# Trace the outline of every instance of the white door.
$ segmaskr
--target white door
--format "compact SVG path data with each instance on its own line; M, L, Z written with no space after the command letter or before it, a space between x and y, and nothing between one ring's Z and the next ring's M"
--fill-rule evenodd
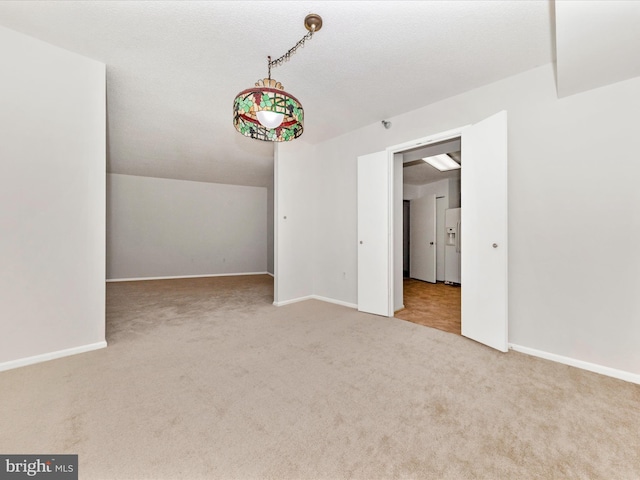
M357 181L358 219L358 310L364 312L387 316L391 316L390 306L391 292L391 278L389 250L390 245L389 204L390 177L388 153L385 151L358 157Z
M508 350L507 321L507 153L507 113L503 111L465 129L462 135L462 154L463 164L461 172L462 218L461 242L463 246L461 259L462 307L462 335L504 352Z
M448 198L444 196L442 197L436 197L436 281L445 281L445 247L446 243L445 226L445 212L448 207Z
M436 282L436 195L425 195L425 196L412 200L410 208L410 277L432 283Z

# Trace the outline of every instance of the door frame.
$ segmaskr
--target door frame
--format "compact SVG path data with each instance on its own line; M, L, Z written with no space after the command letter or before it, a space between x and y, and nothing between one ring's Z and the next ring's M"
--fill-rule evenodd
M402 170L402 152L431 144L463 137L464 130L472 125L466 125L454 129L391 146L386 148L389 171L389 190L388 201L389 225L391 229L389 237L389 279L390 299L388 316L393 318L394 312L402 308L404 303L403 289L402 240L402 209L403 193Z
M468 125L411 141L388 147L380 153L383 161L386 152L387 188L386 196L387 206L386 218L387 228L386 243L388 250L388 255L386 265L382 271L387 270L387 276L384 280L387 291L387 317L393 317L395 312L403 306L403 277L402 244L403 229L402 225L403 203L403 153L409 150L460 137L462 143L470 137L465 136L474 131L471 129L495 116L491 116L475 125ZM507 296L504 300L505 315L503 329L505 341L505 345L493 345L482 340L476 340L500 351L508 352L508 323ZM504 258L505 266L508 262L508 250L506 248ZM508 288L508 278L505 277L505 288ZM461 194L464 199L464 187L461 187ZM506 123L506 112L502 111L497 114L504 113ZM468 335L468 338L474 339L477 337ZM461 177L464 184L464 171ZM502 242L507 243L507 239L503 238ZM498 246L494 242L493 249ZM464 276L464 267L461 272ZM508 202L508 197L504 200ZM505 216L505 221L509 220Z
M441 281L444 281L444 273L445 269L444 264L446 237L445 218L446 210L448 209L449 199L449 194L445 196L436 196L436 282ZM439 204L443 206L442 213L439 213ZM441 265L438 269L439 256L441 260ZM440 280L438 278L438 273L440 273ZM441 235L439 238L439 232Z
M396 265L398 254L398 239L402 234L402 217L398 217L398 208L401 214L403 199L403 187L402 176L402 168L403 152L438 142L459 138L462 144L471 137L465 136L471 134L474 124L461 127L386 148L389 174L388 193L388 224L391 229L389 240L388 284L390 299L390 316L393 316L394 305L403 304L403 288L402 265ZM507 297L505 296L504 302L505 313L503 329L505 345L496 344L480 339L475 335L464 335L504 352L508 351L508 324ZM503 113L506 123L506 112L500 112L474 125L479 125ZM461 185L462 201L460 207L464 209L465 186ZM508 249L506 248L504 256L505 265L508 265ZM461 180L468 185L470 179L465 180L464 167ZM508 288L508 278L504 277L505 288ZM505 200L505 207L508 207L508 195ZM507 237L502 241L507 244ZM495 242L493 248L498 247ZM495 323L492 327L496 331ZM461 272L464 276L464 267ZM475 182L470 183L476 187ZM506 215L504 220L508 222ZM466 281L462 277L461 282Z

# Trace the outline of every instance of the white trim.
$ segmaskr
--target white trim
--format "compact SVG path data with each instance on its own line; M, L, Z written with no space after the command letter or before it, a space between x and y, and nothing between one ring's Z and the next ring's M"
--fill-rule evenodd
M400 144L387 147L386 150L390 153L401 153L401 152L430 144L448 140L462 136L463 131L471 125L467 125L456 128L450 130L426 137L424 137Z
M636 374L629 372L588 362L535 349L514 344L509 344L509 349L522 353L575 367L600 374L637 384L640 384L640 374Z
M272 273L267 271L266 273L265 271L266 274L274 278L275 278L275 275Z
M316 295L311 295L310 297L317 300L342 306L350 308L357 309L357 304L347 302L330 298Z
M300 297L289 300L278 302L274 301L272 305L278 306L278 307L287 305L311 299L315 298L314 297L313 295L309 295L309 296Z
M274 277L273 288L273 293L274 305L278 305L277 301L279 298L279 283L281 279L278 272L279 272L279 222L276 220L280 217L279 212L279 184L278 180L279 176L279 146L277 141L274 147L274 159L273 163L274 167L273 188L273 224L274 246L273 253L274 257L273 264Z
M391 146L389 146L385 149L388 156L388 166L389 172L388 179L388 230L389 234L388 269L389 280L388 284L389 292L389 300L388 317L394 317L395 294L394 255L394 251L396 247L394 243L394 226L395 219L393 214L395 197L394 176L395 154L399 153L419 147L456 138L462 138L464 131L470 125L466 125L454 129Z
M214 274L194 275L172 276L150 277L121 278L117 279L106 279L106 282L123 282L136 281L159 280L181 279L194 278L220 277L233 276L257 275L261 275L268 274L274 276L267 271L263 272L254 272L232 273Z
M404 304L402 304L402 306L398 309L394 311L394 316L395 318L395 314L405 309L406 308Z
M273 305L278 306L278 307L300 302L313 299L346 307L350 308L357 309L357 305L352 303L346 302L317 295L307 295L309 296L300 297L293 299L281 302L273 302Z
M96 343L84 345L67 349L47 353L24 358L1 363L0 364L0 371L4 371L30 365L69 356L87 352L107 347L107 341L102 341Z

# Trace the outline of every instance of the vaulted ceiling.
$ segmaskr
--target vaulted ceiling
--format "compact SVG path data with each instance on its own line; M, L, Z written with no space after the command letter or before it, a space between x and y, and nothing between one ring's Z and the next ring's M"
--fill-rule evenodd
M107 64L108 172L243 185L265 186L272 180L274 144L253 140L236 133L232 123L232 103L236 94L267 75L267 56L279 57L307 33L302 23L306 14L313 12L323 16L324 26L290 61L274 69L271 75L302 102L305 109L304 141L315 143L555 60L554 3L547 1L269 1L1 1L0 24Z

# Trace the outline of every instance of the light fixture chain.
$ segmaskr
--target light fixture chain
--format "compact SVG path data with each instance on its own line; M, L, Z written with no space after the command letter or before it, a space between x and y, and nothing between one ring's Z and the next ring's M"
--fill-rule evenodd
M271 57L268 57L269 78L271 78L271 68L278 66L285 62L289 60L292 55L295 54L298 48L305 45L304 44L307 40L312 38L314 31L310 30L301 40L297 42L295 46L290 49L282 56L275 60L271 61Z

